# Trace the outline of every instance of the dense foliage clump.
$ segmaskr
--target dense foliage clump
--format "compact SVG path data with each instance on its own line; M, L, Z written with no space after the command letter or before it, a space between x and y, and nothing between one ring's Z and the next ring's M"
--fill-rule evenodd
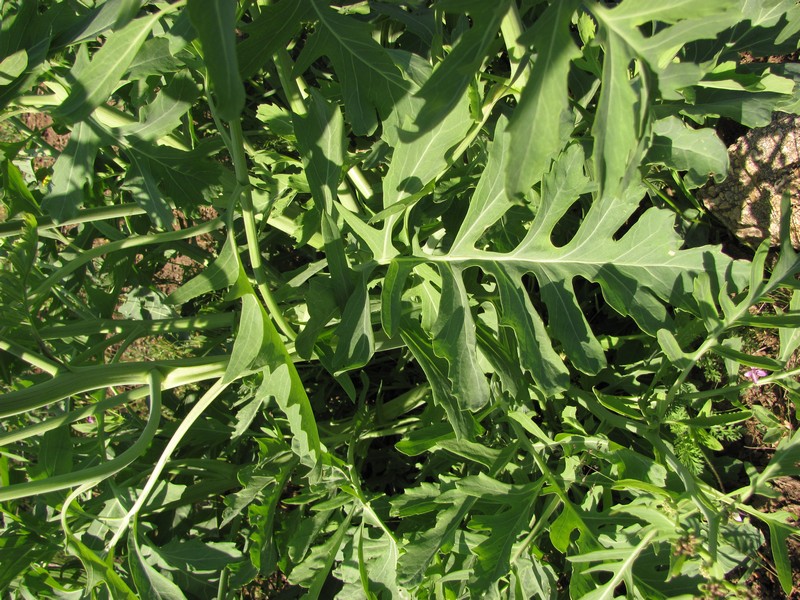
M800 397L796 351L800 344L800 262L788 237L789 197L783 199L783 247L723 253L721 241L734 245L696 198L699 187L726 178L729 154L714 128L767 126L776 111L800 114L800 66L758 59L791 54L800 46L800 8L794 0L500 0L324 2L320 0L7 0L0 4L0 113L4 222L0 223L0 357L5 389L0 399L0 593L13 597L181 598L276 597L403 598L672 598L731 593L758 568L768 566L787 595L793 587L788 544L797 533L789 511L768 512L759 499L776 497L774 481L799 474L799 434L742 399L742 392L767 385L780 392L795 415ZM731 450L755 417L769 427L770 460L755 466ZM741 332L754 328L770 331L778 341L773 353L748 351Z

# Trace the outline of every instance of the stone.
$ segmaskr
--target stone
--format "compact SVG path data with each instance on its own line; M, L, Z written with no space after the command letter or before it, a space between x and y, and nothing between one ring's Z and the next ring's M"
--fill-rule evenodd
M711 182L699 191L698 196L709 211L732 231L736 237L754 249L765 239L770 239L773 246L780 245L780 207L783 193L789 191L792 208L790 232L792 244L796 249L800 249L800 116L781 113L775 113L771 124L765 127L752 129L728 148L730 167L729 176L720 184Z

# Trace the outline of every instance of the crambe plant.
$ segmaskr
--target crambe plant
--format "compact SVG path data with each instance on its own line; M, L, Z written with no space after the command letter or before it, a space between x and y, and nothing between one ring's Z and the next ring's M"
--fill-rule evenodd
M795 63L741 62L741 52L755 58L792 53L800 40L800 7L792 0L637 0L367 1L354 3L282 0L7 0L0 4L0 90L3 196L0 344L5 393L0 398L0 589L7 597L180 598L289 597L388 598L682 598L731 593L756 569L762 544L785 594L793 588L787 540L798 533L787 511L764 512L753 499L775 496L772 480L798 474L799 434L784 430L768 465L757 468L725 451L752 413L738 395L754 385L779 385L798 409L799 261L788 239L789 198L784 198L784 246L768 269L768 246L735 261L719 247L720 234L694 194L710 177L720 182L729 170L726 149L713 128L726 119L750 128L769 124L773 111L798 112L800 72ZM738 333L743 326L775 330L781 345L775 357L745 353ZM54 148L28 115L47 115L69 142ZM778 292L791 299L782 311L754 316L749 309ZM720 385L705 381L698 366L711 358L725 365Z

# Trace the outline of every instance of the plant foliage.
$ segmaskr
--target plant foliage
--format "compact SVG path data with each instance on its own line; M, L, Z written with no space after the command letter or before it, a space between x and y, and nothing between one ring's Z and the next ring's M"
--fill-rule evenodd
M729 258L694 193L708 180L727 176L727 151L713 129L726 119L748 127L766 125L775 111L798 111L800 68L742 59L793 52L800 44L800 8L794 0L636 0L372 1L367 2L190 0L7 0L0 4L0 119L17 129L0 143L3 185L0 345L5 391L0 398L0 593L7 597L220 598L278 588L287 597L392 598L685 598L727 589L752 572L767 531L774 568L786 594L793 586L786 539L797 534L787 512L763 513L752 500L775 495L772 480L799 474L800 437L772 423L773 458L758 470L728 450L753 412L738 399L742 389L767 384L783 387L797 410L800 389L792 356L800 345L800 261L788 241L789 198L784 199L784 246L770 269L764 245L749 260ZM742 326L775 329L781 342L776 357L746 354L737 333ZM57 148L23 115L45 114L70 141ZM749 308L778 293L791 298L784 310L756 317ZM55 162L31 162L46 151Z

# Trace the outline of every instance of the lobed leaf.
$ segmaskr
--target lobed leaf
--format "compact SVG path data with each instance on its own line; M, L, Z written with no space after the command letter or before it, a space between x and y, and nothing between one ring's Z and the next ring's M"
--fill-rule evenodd
M534 184L540 181L547 170L550 162L565 144L565 134L569 134L569 126L565 126L564 118L569 106L567 80L571 61L579 57L580 52L573 42L570 30L572 16L580 3L579 0L564 0L550 5L534 26L525 33L523 41L534 46L537 53L531 76L521 95L518 106L509 124L510 142L509 158L505 170L505 186L510 197L525 195Z
M370 35L370 29L356 20L338 13L321 0L309 0L310 7L317 20L317 29L309 38L296 64L296 72L301 73L321 55L329 56L340 82L347 117L356 135L368 135L374 132L378 124L378 115L383 118L387 117L395 102L407 94L408 85L389 55Z

